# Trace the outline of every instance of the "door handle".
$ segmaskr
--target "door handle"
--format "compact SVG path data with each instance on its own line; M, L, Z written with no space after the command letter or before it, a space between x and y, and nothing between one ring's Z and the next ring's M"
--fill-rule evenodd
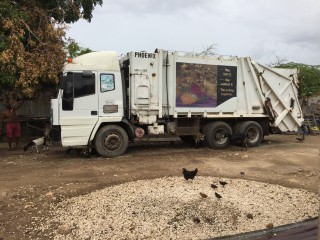
M97 115L97 111L91 111L91 115Z

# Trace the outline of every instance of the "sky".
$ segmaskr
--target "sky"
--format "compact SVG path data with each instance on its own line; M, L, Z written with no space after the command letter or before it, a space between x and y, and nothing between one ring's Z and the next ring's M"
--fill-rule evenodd
M201 52L210 45L215 44L215 52L219 55L229 55L241 57L249 57L263 64L275 63L277 58L284 59L293 62L315 65L320 65L320 0L315 0L104 0L102 6L96 6L91 23L81 20L74 24L69 25L68 36L77 41L81 47L89 48L95 51L117 51L119 55L134 51L142 51L153 52L156 48L166 50L192 52Z

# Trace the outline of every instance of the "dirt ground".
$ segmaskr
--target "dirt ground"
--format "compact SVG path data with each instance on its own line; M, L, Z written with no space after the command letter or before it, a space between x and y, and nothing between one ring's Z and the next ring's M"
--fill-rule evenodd
M167 176L182 176L181 171L183 167L190 169L199 168L198 175L234 178L241 178L265 182L296 188L301 188L316 192L319 190L319 144L320 136L307 136L304 142L296 141L296 135L271 135L266 137L261 146L242 151L240 147L236 147L225 150L214 150L203 147L194 148L180 141L175 143L165 142L140 142L131 144L125 155L117 158L106 159L93 155L89 159L75 152L68 154L61 147L53 145L48 151L41 151L38 155L33 149L26 152L21 150L9 151L3 138L0 144L0 239L47 239L42 231L35 229L48 213L49 206L71 197L81 195L116 184L143 179L152 179ZM240 177L240 171L246 173Z

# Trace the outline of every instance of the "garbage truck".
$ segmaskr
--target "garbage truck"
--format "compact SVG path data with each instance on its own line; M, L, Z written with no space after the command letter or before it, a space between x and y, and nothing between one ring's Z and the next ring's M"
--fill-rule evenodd
M227 148L230 144L232 135L245 136L249 147L255 147L259 145L265 136L275 131L288 132L296 132L304 120L298 98L298 88L293 78L282 75L272 69L262 65L247 57L212 57L157 49L153 52L131 52L119 57L117 53L112 51L91 52L68 60L64 67L56 97L51 100L51 123L59 130L62 147L84 147L90 149L94 148L98 154L104 157L114 157L122 155L126 152L129 143L141 139L164 136L175 136L186 142L204 142L207 147L214 149Z

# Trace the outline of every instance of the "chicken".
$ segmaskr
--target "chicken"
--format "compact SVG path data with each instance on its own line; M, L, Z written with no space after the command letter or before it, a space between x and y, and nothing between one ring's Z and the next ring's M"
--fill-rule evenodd
M219 200L223 197L221 195L216 192L215 191L215 195L218 200Z
M190 179L192 179L192 181L197 174L198 170L197 168L193 171L189 171L184 168L183 167L182 172L183 174L185 179L188 181Z
M223 187L228 184L227 182L223 181L219 181L220 185L224 186Z
M65 152L68 154L72 153L75 149L71 147L68 147Z
M37 147L43 145L43 149L46 150L48 150L48 144L51 142L50 133L52 129L52 125L50 123L46 123L45 125L44 132L44 137L41 137L33 140L29 142L25 145L23 149L26 151L31 147L35 147L38 154L39 151Z
M248 139L246 135L242 134L233 134L235 135L230 135L229 138L230 142L234 145L238 143L241 143L242 149L241 147L242 152L245 148L246 151L248 147Z
M253 215L250 213L249 213L246 215L248 219L253 219Z
M207 198L208 196L204 193L200 192L201 197L203 198Z
M30 148L31 147L35 147L38 154L38 151L39 153L38 146L44 145L43 146L44 149L48 149L48 141L46 137L40 137L42 138L38 138L31 141L26 144L23 149L25 150L23 151L28 151L26 150Z
M214 184L211 184L211 188L216 189L218 186Z
M198 217L194 217L193 219L194 223L199 224L200 223L200 219Z
M266 226L267 229L272 229L274 227L273 223L268 223Z
M301 137L300 135L298 138L295 139L301 142L305 140L305 137L303 133Z

